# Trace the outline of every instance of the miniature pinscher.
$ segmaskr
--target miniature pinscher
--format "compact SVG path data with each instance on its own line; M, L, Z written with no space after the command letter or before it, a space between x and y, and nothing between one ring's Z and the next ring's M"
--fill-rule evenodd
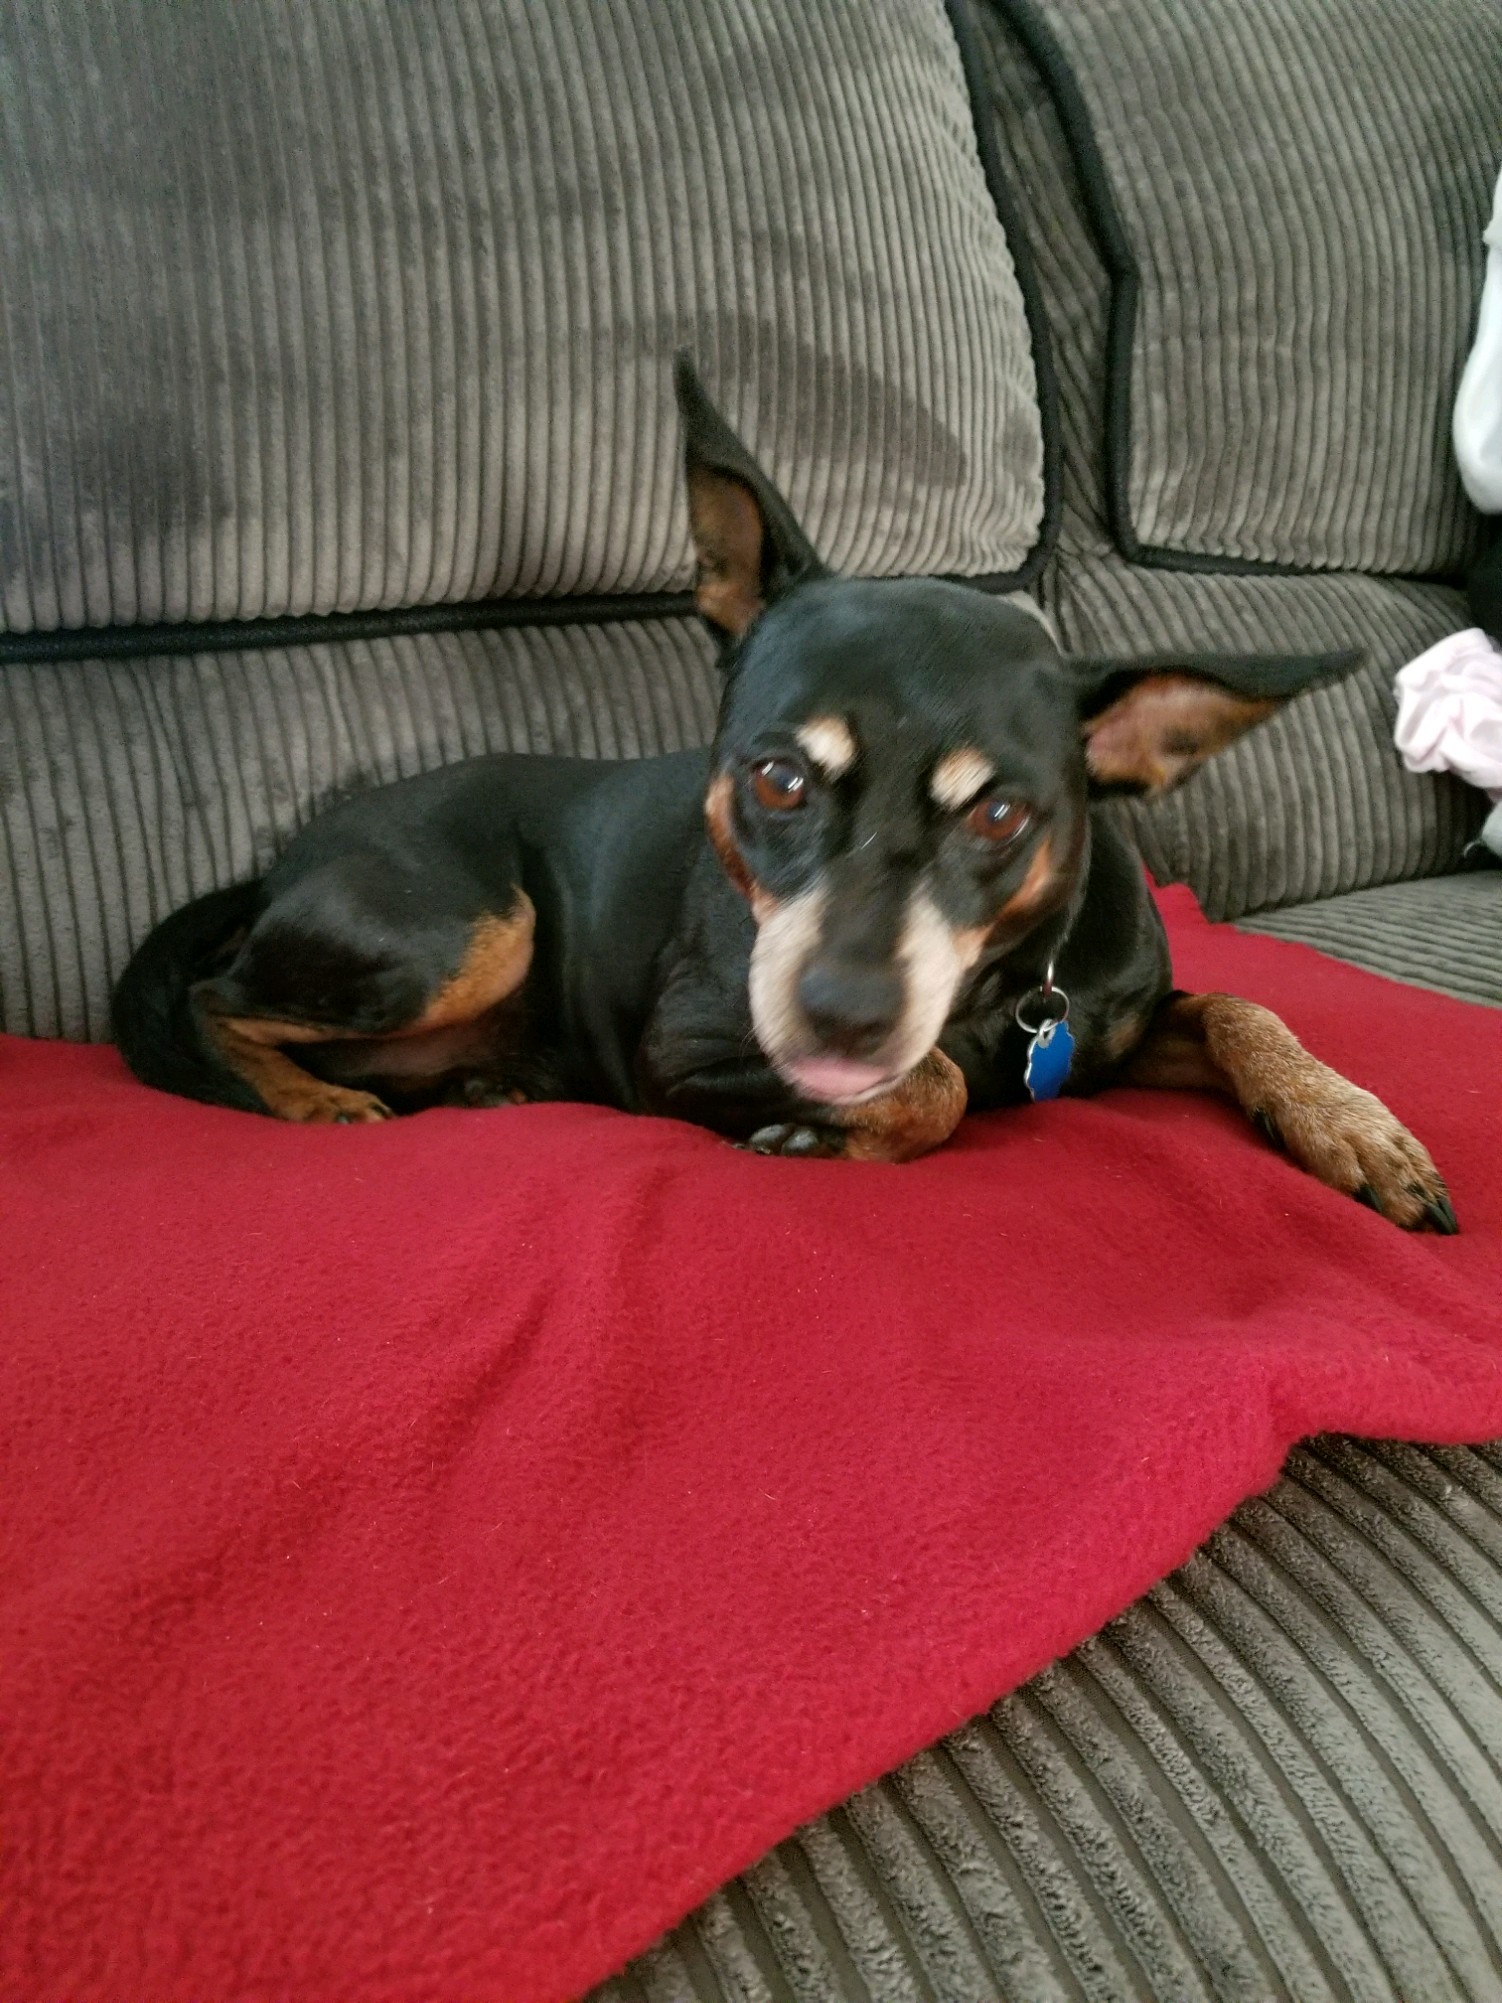
M1138 859L1101 798L1170 787L1291 697L1349 672L1359 658L1065 659L1033 610L953 581L838 579L824 568L787 506L679 356L677 375L699 612L719 639L725 691L711 749L627 762L495 754L351 796L315 817L260 880L203 896L163 922L135 953L115 992L115 1027L126 1062L147 1083L201 1100L299 1121L367 1122L427 1106L570 1098L688 1118L760 1152L903 1162L943 1144L966 1111L1124 1082L1225 1092L1305 1168L1406 1228L1456 1229L1445 1186L1427 1152L1377 1100L1318 1063L1266 1009L1225 996L1174 991L1163 929Z

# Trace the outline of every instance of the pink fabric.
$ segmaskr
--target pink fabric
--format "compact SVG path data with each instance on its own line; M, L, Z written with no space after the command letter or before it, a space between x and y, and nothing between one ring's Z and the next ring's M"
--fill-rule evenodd
M1465 1235L1414 1239L1294 1171L1227 1108L1189 1095L1120 1092L972 1120L940 1155L903 1169L751 1158L690 1127L573 1107L429 1114L387 1127L305 1130L151 1095L105 1050L0 1042L4 1453L0 1993L11 2003L463 1998L548 2003L579 1995L798 1823L909 1755L1083 1638L1179 1561L1310 1432L1327 1428L1460 1441L1502 1434L1502 1152L1495 1143L1502 1016L1394 985L1279 943L1207 928L1180 892L1168 896L1180 982L1258 997L1418 1128L1449 1174Z

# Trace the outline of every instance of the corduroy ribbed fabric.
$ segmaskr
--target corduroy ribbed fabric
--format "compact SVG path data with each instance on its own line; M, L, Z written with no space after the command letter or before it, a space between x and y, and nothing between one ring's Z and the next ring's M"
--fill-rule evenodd
M1031 252L1041 304L1048 321L1051 359L1057 377L1062 501L1058 549L1062 555L1111 553L1113 545L1107 519L1104 461L1110 274L1092 231L1078 174L1055 100L1037 66L992 0L976 0L975 17L983 110Z
M588 756L638 756L708 741L721 690L709 640L696 618L430 635L323 646L7 668L0 676L0 993L4 1027L17 1034L107 1037L109 990L130 952L155 922L195 894L252 876L312 812L349 787L397 779L469 755L495 750L556 751Z
M1481 2003L1495 1995L1502 1958L1502 1716L1490 1665L1502 1644L1502 1451L1377 1445L1327 1438L1295 1452L1275 1490L1243 1507L1194 1559L1097 1636L986 1714L777 1847L590 2003L1400 2003Z
M239 618L501 596L658 591L687 581L689 554L669 360L680 342L790 497L827 561L854 573L1011 574L1028 560L1043 521L1042 438L1028 323L1007 241L982 169L958 44L940 0L872 10L860 0L722 0L680 9L643 0L460 0L435 8L285 0L197 0L140 8L112 0L15 0L0 15L0 612L6 630Z
M1366 648L1368 663L1345 682L1299 699L1213 760L1184 785L1160 800L1123 803L1130 830L1158 880L1189 882L1209 916L1218 920L1403 879L1435 876L1453 870L1482 820L1483 796L1446 775L1414 775L1404 768L1392 742L1394 674L1403 664L1466 621L1462 595L1443 586L1359 576L1247 577L1171 574L1107 557L1061 560L1049 586L1049 604L1063 644L1074 652L1147 655L1167 649L1271 653Z
M1502 1007L1502 870L1488 867L1457 875L1383 886L1263 914L1246 921L1246 928L1310 945L1323 952L1413 985L1435 988L1466 1000Z
M1183 567L1275 566L1423 575L1458 574L1475 548L1476 527L1449 449L1450 412L1470 339L1485 255L1481 238L1497 170L1502 47L1493 0L1114 0L987 0L990 90L1004 108L1003 149L1021 186L1056 340L1064 409L1076 427L1099 407L1104 267L1111 310L1105 374L1105 505L1118 548L1139 560ZM1034 90L1014 52L1025 47L1046 77L1067 133L1073 171L1037 172L1058 134L1027 101ZM1076 187L1096 243L1088 256L1080 239Z

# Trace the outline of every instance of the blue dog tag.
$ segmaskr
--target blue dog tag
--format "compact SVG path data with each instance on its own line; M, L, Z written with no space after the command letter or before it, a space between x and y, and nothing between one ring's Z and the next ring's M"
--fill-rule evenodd
M1058 1098L1069 1076L1075 1047L1074 1037L1068 1025L1069 998L1053 984L1054 965L1050 962L1042 986L1029 992L1017 1002L1014 1013L1017 1023L1029 1037L1023 1084L1034 1102Z
M1051 1100L1059 1096L1069 1076L1074 1050L1074 1038L1065 1019L1045 1024L1033 1033L1029 1044L1024 1074L1024 1085L1033 1101Z

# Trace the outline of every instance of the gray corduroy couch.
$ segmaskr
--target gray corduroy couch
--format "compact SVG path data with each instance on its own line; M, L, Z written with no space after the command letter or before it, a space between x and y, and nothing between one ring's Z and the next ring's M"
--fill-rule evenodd
M1479 542L1448 458L1447 419L1481 281L1481 233L1502 145L1502 21L1493 0L328 0L10 0L0 20L0 992L6 1029L39 1036L105 1036L109 982L150 922L191 893L247 874L331 792L493 747L636 754L704 739L716 704L708 643L686 611L687 553L665 358L684 341L833 561L857 572L942 571L1037 595L1069 646L1369 647L1367 672L1295 708L1133 824L1156 873L1192 883L1209 912L1502 1007L1502 874L1464 867L1480 796L1403 771L1390 744L1393 671L1466 618L1459 581ZM611 2003L1343 1998L1365 2003L1502 1998L1502 1453L1322 1441L1175 1576L1027 1689L785 1843L598 1995Z

